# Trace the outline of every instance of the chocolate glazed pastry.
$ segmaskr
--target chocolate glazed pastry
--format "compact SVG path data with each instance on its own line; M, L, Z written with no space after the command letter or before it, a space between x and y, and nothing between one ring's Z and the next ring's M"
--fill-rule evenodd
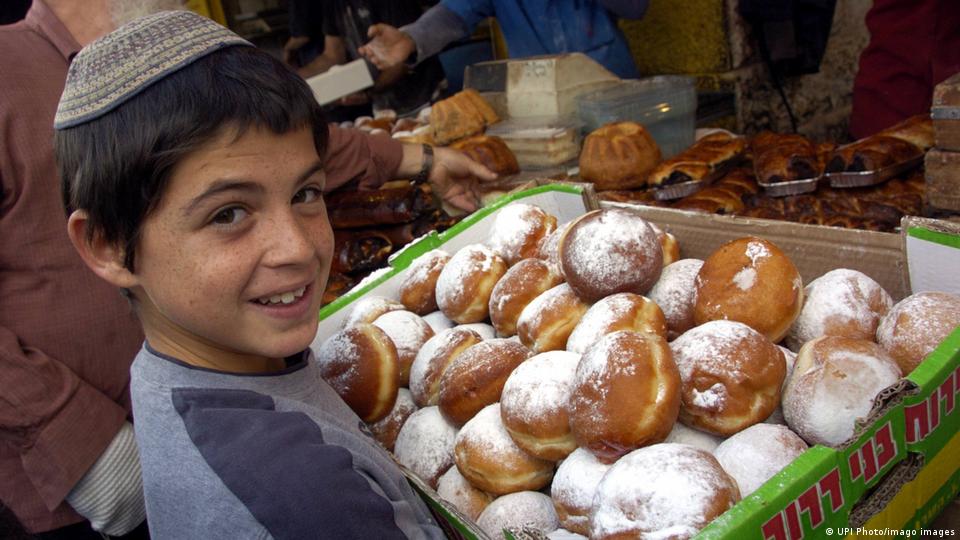
M816 147L803 136L791 134L778 134L770 132L762 132L751 141L755 169L758 181L762 183L776 183L817 177L820 173L820 169Z
M407 186L407 187L369 191L338 191L330 194L327 199L327 207L331 224L334 229L354 228L377 225L409 223L426 211L434 209L436 205L428 192L420 186Z
M381 232L368 230L362 231L334 230L334 255L331 267L331 272L348 273L354 273L372 270L384 265L392 249L393 245L387 236Z

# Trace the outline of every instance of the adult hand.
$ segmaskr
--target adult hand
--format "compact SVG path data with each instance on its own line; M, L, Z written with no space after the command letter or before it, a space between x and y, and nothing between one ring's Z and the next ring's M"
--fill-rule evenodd
M283 62L289 66L294 67L299 67L299 61L295 61L295 56L297 51L309 43L310 38L305 36L291 36L283 46Z
M428 177L433 190L446 202L464 211L473 212L479 207L479 199L475 192L474 187L477 181L492 181L496 179L497 175L482 165L474 161L461 152L449 148L437 147L434 150L434 165Z
M392 26L385 24L374 24L368 28L368 36L372 40L359 48L358 52L373 63L379 70L387 70L405 62L410 55L416 50L416 45L409 35Z

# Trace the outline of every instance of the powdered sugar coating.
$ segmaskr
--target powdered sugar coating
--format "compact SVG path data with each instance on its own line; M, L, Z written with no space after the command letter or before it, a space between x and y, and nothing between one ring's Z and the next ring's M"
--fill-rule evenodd
M572 532L566 529L560 528L546 535L548 540L589 540L586 536Z
M490 229L487 245L511 265L525 258L531 257L536 254L538 244L543 238L553 231L556 225L556 219L545 212L539 207L523 203L512 203L502 208L498 213Z
M565 351L550 351L535 355L516 368L511 374L505 383L501 397L501 406L506 417L515 418L518 425L528 425L536 422L541 417L559 415L567 416L567 406L580 355Z
M733 321L711 321L687 331L670 345L682 379L685 383L691 379L695 368L706 369L712 372L729 372L733 380L744 380L748 376L741 371L737 361L737 348L742 342L753 339L758 333L747 325Z
M472 448L479 449L487 456L492 456L493 461L500 461L509 460L518 456L525 457L526 455L515 443L504 426L501 417L500 403L495 403L485 407L463 426L457 436L457 445L464 444L469 444Z
M480 514L493 499L490 495L472 486L460 473L457 467L452 466L439 479L437 487L437 494L443 499L452 504L472 520L476 520Z
M432 406L418 410L409 417L401 429L395 444L394 454L398 462L409 468L434 488L439 478L454 462L454 449L458 431L456 427L443 418L438 407Z
M824 335L838 335L852 338L873 340L880 320L889 310L893 303L892 298L876 281L859 271L847 269L835 269L810 282L805 289L805 301L800 313L790 330L786 339L791 350L796 351L806 342Z
M472 341L478 342L483 339L474 331L462 327L444 330L430 338L419 350L410 368L409 387L416 401L423 405L436 405L429 402L431 397L436 400L435 390L427 387L431 385L439 385L439 380L444 370L455 357L452 355L457 345Z
M469 323L467 324L458 325L457 328L467 329L475 332L484 340L496 339L496 331L492 325L485 323Z
M443 330L449 329L455 327L456 323L447 318L441 311L436 311L423 316L423 320L429 324L436 335Z
M579 296L588 301L594 301L618 292L646 293L658 278L662 270L662 248L656 233L643 218L631 211L613 208L596 211L585 215L575 221L561 241L560 254L562 273Z
M443 267L451 257L446 251L435 249L421 255L409 266L399 287L398 293L402 303L411 311L422 314L437 309L436 296L436 282Z
M397 350L400 367L400 380L402 386L407 386L409 378L409 369L421 347L434 335L432 328L419 316L406 310L387 312L376 319L372 324L385 332L394 344Z
M781 391L782 396L793 372L797 357L796 353L782 346L777 345L783 354L786 366L786 374ZM783 415L782 404L778 404L776 408L763 423L786 425L786 421Z
M326 339L317 352L316 359L324 379L341 397L351 392L362 367L360 349L356 342L356 333L341 331Z
M901 374L898 366L881 348L872 342L832 336L826 336L807 342L801 350L792 375L783 396L783 413L789 427L810 444L839 445L853 436L856 423L870 412L876 395L899 379Z
M538 247L537 258L546 262L556 274L562 275L561 265L559 259L559 246L560 242L567 229L574 222L570 221L556 227L558 228L542 239Z
M603 336L617 330L633 330L660 334L665 337L665 322L662 312L653 302L642 296L631 293L619 293L604 298L590 307L577 324L567 340L567 350L581 354ZM642 312L645 316L639 317Z
M397 437L401 428L409 417L418 410L416 405L409 390L405 388L400 388L394 406L386 416L373 424L369 424L369 428L373 434L375 439L388 450L393 451Z
M588 309L588 305L582 302L567 283L562 283L536 296L521 312L517 322L517 332L522 342L532 350L538 352L565 348L568 337L583 314Z
M342 328L347 328L359 323L371 323L386 312L407 309L399 302L392 299L380 296L366 296L355 303L349 314L343 321Z
M880 323L877 330L877 342L896 360L904 374L909 374L952 332L960 325L960 296L941 292L921 292L903 299L890 310Z
M686 444L712 453L724 439L715 435L698 430L694 428L688 427L677 421L670 433L664 441L666 443L671 443Z
M551 495L556 506L563 509L562 525L568 529L585 532L589 531L589 518L598 485L611 466L600 461L589 451L582 448L578 448L560 463L551 486Z
M503 529L524 527L538 530L546 533L557 529L559 522L551 499L542 493L531 491L523 491L502 496L493 501L481 514L477 521L478 526L492 538L503 538Z
M742 497L747 497L806 450L808 446L800 437L785 426L766 424L756 424L732 436L718 446L714 452L716 458L727 473L737 482Z
M673 339L693 327L693 308L696 302L696 291L695 282L697 274L703 265L703 261L699 259L682 259L666 266L663 270L659 279L649 293L649 298L656 302L663 312L668 328L668 338Z
M607 473L598 486L591 523L591 538L599 538L619 534L631 534L644 538L689 538L739 500L738 489L713 456L707 452L687 445L666 443L638 449L620 459Z

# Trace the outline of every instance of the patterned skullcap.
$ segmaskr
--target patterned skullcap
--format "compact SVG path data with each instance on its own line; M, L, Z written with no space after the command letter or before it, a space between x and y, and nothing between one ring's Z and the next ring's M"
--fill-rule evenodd
M69 128L95 119L111 111L154 83L207 55L225 47L254 45L209 19L188 11L165 11L134 20L84 47L75 57L69 69L64 89L53 124L56 129Z

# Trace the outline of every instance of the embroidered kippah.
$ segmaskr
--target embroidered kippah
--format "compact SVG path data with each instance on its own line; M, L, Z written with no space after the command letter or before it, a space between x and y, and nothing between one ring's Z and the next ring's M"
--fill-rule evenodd
M75 56L69 69L64 90L60 100L54 122L55 129L69 128L95 119L111 111L154 83L211 53L229 46L253 46L252 44L212 20L189 11L166 11L137 19L87 45Z

